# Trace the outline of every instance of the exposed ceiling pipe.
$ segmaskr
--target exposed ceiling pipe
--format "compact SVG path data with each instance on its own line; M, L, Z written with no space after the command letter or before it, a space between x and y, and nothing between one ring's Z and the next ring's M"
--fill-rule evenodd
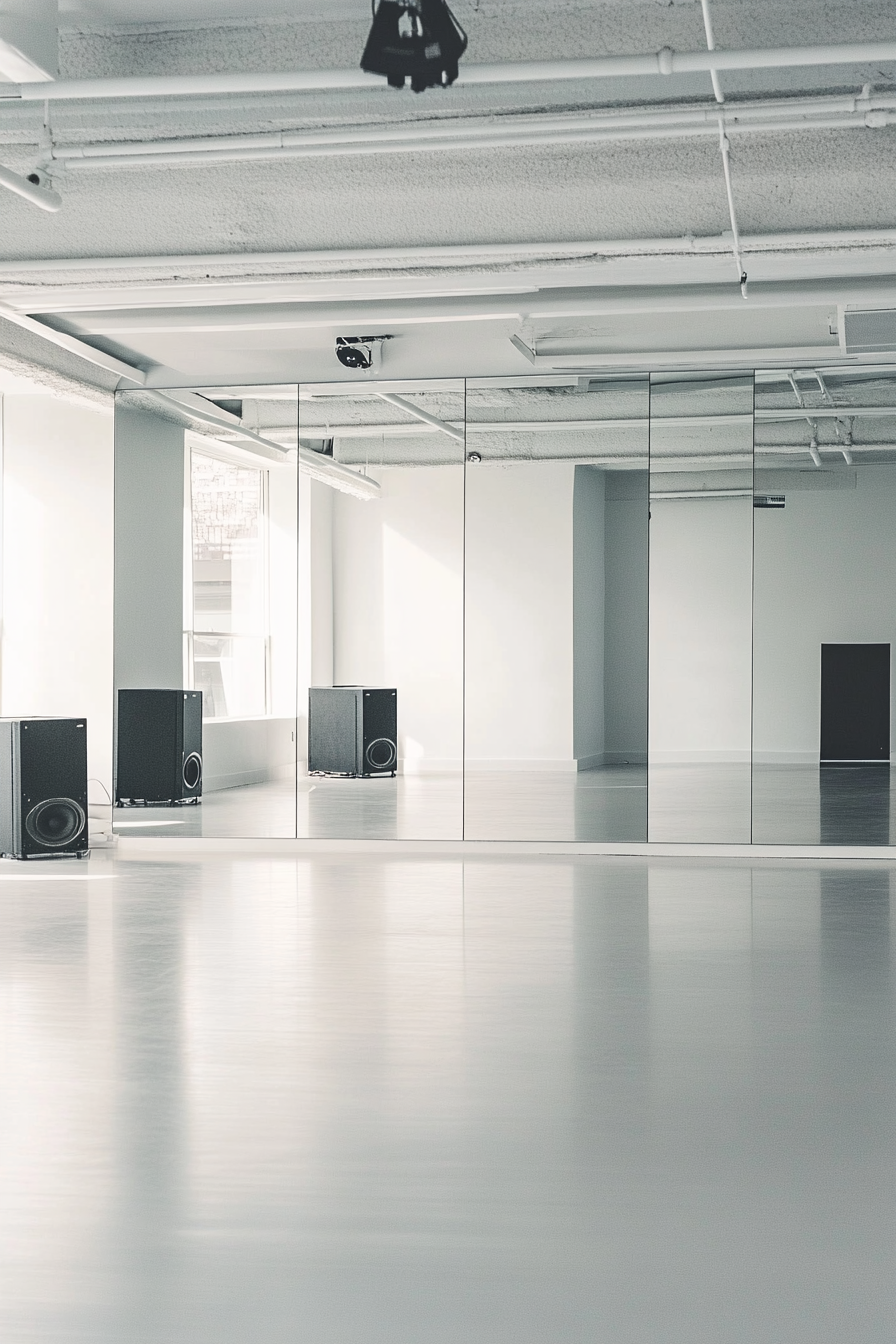
M47 162L74 171L140 167L145 168L306 158L405 154L419 152L455 152L709 136L719 135L733 234L739 241L731 191L729 134L785 134L836 129L878 129L896 123L896 97L838 98L767 103L727 104L719 111L702 106L656 110L648 107L610 114L441 119L433 122L388 124L319 131L281 131L231 136L54 145Z
M186 268L201 271L203 280L209 270L275 272L284 268L328 267L339 271L404 263L410 266L460 263L480 259L543 263L611 257L689 256L712 257L730 251L730 236L724 235L619 239L530 243L478 243L428 246L317 250L290 252L55 257L0 259L0 276L127 270L159 271L180 276ZM741 246L745 252L781 252L815 250L896 249L896 229L853 229L741 235Z
M0 186L17 195L46 212L55 213L62 207L62 197L48 186L41 186L39 181L32 181L0 165Z
M714 71L789 68L805 66L854 66L896 61L896 41L869 41L843 44L681 52L665 47L657 52L579 60L490 64L463 64L456 86L563 81L705 73ZM378 79L355 68L288 72L166 76L107 77L24 83L0 90L0 99L28 101L141 98L368 88L389 96Z
M219 306L198 310L162 308L107 313L103 319L102 332L113 340L170 331L200 334L219 332L367 328L367 324L403 326L442 322L542 320L640 312L716 311L733 308L826 307L867 303L877 309L896 302L896 277L839 277L820 280L754 282L745 301L728 284L543 288L534 293L461 296L420 299L408 298L329 302L295 302L287 305Z
M461 444L465 443L465 435L464 430L437 418L426 411L398 396L383 392L375 393L379 399L403 411L432 428L446 435Z

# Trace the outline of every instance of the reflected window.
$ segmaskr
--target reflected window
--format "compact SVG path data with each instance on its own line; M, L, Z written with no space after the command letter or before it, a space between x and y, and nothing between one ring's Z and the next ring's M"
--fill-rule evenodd
M269 713L270 655L267 588L266 472L194 450L190 459L190 530L192 585L188 600L192 608L187 623L187 671L190 687L203 691L204 718L257 717Z

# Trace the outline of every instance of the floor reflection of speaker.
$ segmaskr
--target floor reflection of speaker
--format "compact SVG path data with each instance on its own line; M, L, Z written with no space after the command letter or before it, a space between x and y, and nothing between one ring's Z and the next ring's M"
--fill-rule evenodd
M138 805L198 803L202 792L202 693L198 691L143 689L121 689L118 694L116 798L117 806Z
M0 720L0 854L19 859L84 856L88 851L86 721L82 719L34 719Z
M308 764L309 773L361 777L394 776L397 770L397 692L395 688L343 687L315 687L309 689L309 719Z

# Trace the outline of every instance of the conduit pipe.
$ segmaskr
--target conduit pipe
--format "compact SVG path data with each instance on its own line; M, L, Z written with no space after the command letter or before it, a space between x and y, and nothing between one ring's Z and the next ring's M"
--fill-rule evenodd
M62 199L57 192L47 187L43 187L31 182L26 178L5 167L0 166L0 186L10 191L47 212L54 213L61 209Z
M577 60L491 64L462 64L456 86L660 76L730 70L789 68L808 66L852 66L896 62L896 41L869 41L843 44L678 52L667 46L657 52ZM0 99L34 101L140 98L376 88L386 94L382 80L354 68L268 73L239 73L186 76L151 76L91 78L22 83L0 91Z
M437 418L421 408L396 395L377 391L373 389L375 395L381 400L409 414L429 427L450 437L454 440L463 444L465 440L464 430Z
M520 295L454 296L439 300L402 299L320 303L316 301L296 302L285 307L267 306L258 311L222 308L195 314L188 309L153 309L138 313L109 313L102 332L112 338L175 331L180 335L238 331L280 331L366 327L367 323L411 326L436 322L502 321L519 322L530 317L558 319L643 312L685 312L716 311L734 308L827 307L865 303L877 308L896 303L896 278L841 277L801 282L758 281L752 284L746 300L728 284L633 287L548 288Z
M325 277L344 268L347 272L401 262L407 265L429 264L435 269L478 258L550 265L558 261L583 261L613 257L716 256L730 251L730 235L644 239L616 239L545 243L490 243L362 249L315 250L300 252L191 254L0 259L0 276L127 270L163 271L167 277L193 268L204 273L214 270L269 273L284 268L330 267L319 274ZM767 252L896 249L896 229L793 232L740 236L744 252Z
M879 129L896 123L896 97L841 98L760 105L726 104L724 111L703 107L656 110L644 109L620 114L568 117L466 119L320 131L280 131L241 136L197 137L180 140L55 145L49 162L61 164L70 170L207 164L275 159L375 155L421 152L466 152L478 149L496 149L707 136L719 136L730 199L730 171L727 135L734 133L773 134L834 129Z

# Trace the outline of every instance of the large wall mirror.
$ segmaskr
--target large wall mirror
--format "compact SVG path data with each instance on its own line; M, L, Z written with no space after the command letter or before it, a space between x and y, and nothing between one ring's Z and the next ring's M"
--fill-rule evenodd
M751 676L753 528L753 373L705 372L652 375L650 382L650 559L649 840L749 843L751 835Z
M468 381L465 570L465 837L472 839L616 841L646 840L648 380L555 375L539 377Z
M116 747L114 829L122 834L219 837L294 836L296 832L297 470L297 388L291 385L118 393L115 410L115 590L114 670Z
M465 395L464 381L399 383L301 385L298 417L303 469L300 476L299 728L298 833L301 837L379 839L460 839L463 835L464 696L463 691L463 583Z
M893 369L818 369L757 372L755 441L756 467L753 717L753 841L759 843L889 844L894 833L891 781L891 649L896 633L896 379Z
M663 372L640 376L563 373L398 383L369 378L331 384L120 392L115 415L115 829L123 835L609 842L890 844L893 834L891 652L896 626L896 374L886 368Z

